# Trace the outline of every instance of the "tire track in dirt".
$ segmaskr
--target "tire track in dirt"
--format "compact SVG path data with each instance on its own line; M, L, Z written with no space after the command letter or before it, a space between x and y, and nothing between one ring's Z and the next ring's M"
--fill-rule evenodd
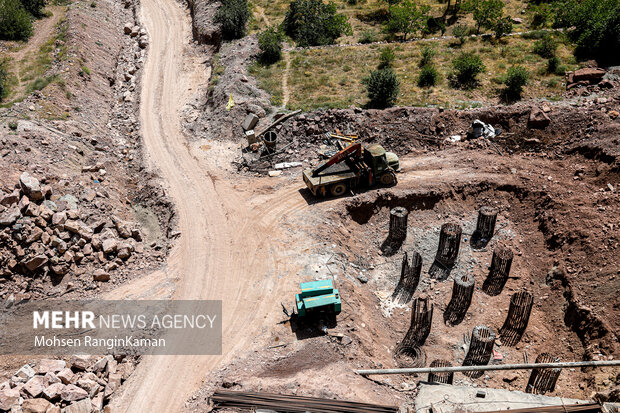
M285 245L272 236L280 220L306 207L305 201L297 192L296 184L286 185L276 192L267 190L256 207L248 208L250 196L255 203L254 183L250 181L236 182L229 180L209 162L193 155L180 126L180 110L193 92L204 87L208 74L199 62L205 57L192 54L189 14L173 0L142 0L142 19L152 40L143 73L140 115L147 162L162 177L175 204L181 236L169 256L166 269L143 277L108 294L105 298L121 298L134 295L143 298L155 298L143 291L151 291L158 297L165 297L165 291L158 284L174 284L174 299L223 299L223 356L146 356L111 404L114 412L177 412L183 410L185 402L214 368L250 343L256 331L266 322L274 321L273 308L277 307L278 290L283 287L272 275L292 272L292 268L273 254Z

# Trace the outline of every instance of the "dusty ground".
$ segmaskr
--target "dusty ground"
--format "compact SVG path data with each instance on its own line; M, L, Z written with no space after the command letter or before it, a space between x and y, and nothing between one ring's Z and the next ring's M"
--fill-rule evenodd
M527 107L497 110L495 121L512 133L500 141L506 157L481 142L444 145L444 138L463 129L474 117L493 116L494 112L441 112L408 108L382 112L316 112L288 122L279 130L286 139L297 138L296 144L279 159L315 162L323 128L343 127L351 116L362 119L360 130L364 143L378 141L402 155L403 170L396 187L371 190L337 199L315 201L303 187L298 168L273 178L238 172L238 157L244 144L235 130L245 110L253 105L268 113L266 101L243 100L243 94L255 90L256 80L248 78L235 90L237 106L220 130L206 129L194 115L204 109L211 56L193 45L189 12L170 0L144 0L136 11L151 40L145 62L134 44L116 71L108 60L130 38L121 33L127 14L119 13L108 29L114 32L108 55L98 55L94 38L84 57L95 67L88 93L78 100L88 114L75 114L75 123L54 123L54 127L89 127L83 141L95 135L109 147L106 151L88 147L88 160L55 148L51 157L33 143L30 153L38 159L66 160L68 164L47 162L41 170L78 175L78 166L105 152L111 178L108 184L113 206L143 219L143 224L168 239L172 208L159 198L165 193L174 204L178 236L164 266L134 271L118 287L102 289L101 295L110 298L146 298L223 299L224 308L224 350L221 356L145 357L111 404L113 411L205 411L214 388L224 387L342 398L376 403L410 405L419 378L393 376L372 381L353 374L354 368L395 366L393 350L406 331L410 316L407 306L394 306L388 298L397 282L403 251L388 257L379 253L386 235L388 210L396 205L410 209L408 238L403 250L418 250L424 258L423 278L417 293L430 294L436 307L431 334L424 348L428 362L443 357L457 364L463 359L463 336L479 323L497 329L505 318L510 293L526 288L535 295L535 307L526 336L516 348L498 347L506 362L519 362L546 350L565 360L618 358L619 263L617 257L620 219L618 199L618 120L608 114L618 107L617 90L606 104L585 100L552 108L554 130L536 131L527 128ZM451 282L430 282L426 273L436 246L439 226L448 220L463 224L465 237L472 232L478 207L489 204L499 207L498 234L486 250L475 252L464 242L456 271L473 274L480 287L496 243L507 244L516 251L511 278L502 296L488 297L477 288L468 316L460 326L447 328L440 317L451 292ZM325 336L316 326L291 326L281 309L281 302L290 307L299 282L333 276L344 298L343 312ZM618 369L597 372L565 371L554 394L585 398L618 386ZM470 384L523 389L528 373L504 374L493 373ZM14 177L13 165L29 165L29 158L21 150L3 170L3 177ZM129 63L139 66L142 79L122 80ZM234 66L228 82L248 76L243 66ZM228 98L223 87L211 92L212 105ZM109 92L111 73L126 86ZM127 198L142 201L132 211L123 200ZM25 362L16 358L2 363L7 367ZM92 16L85 19L95 29L99 20ZM94 116L104 103L112 109ZM432 134L441 138L425 141L418 139ZM206 116L221 116L210 106ZM88 81L76 74L71 82ZM78 59L69 73L78 73ZM88 100L102 93L102 102ZM131 100L122 97L131 88ZM153 174L161 178L148 185ZM458 383L471 382L458 375Z

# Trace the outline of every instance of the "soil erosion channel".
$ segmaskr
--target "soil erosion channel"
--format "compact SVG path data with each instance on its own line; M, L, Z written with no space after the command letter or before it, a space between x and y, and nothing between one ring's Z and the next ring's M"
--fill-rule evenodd
M247 201L252 192L250 186L228 180L207 161L201 160L192 154L191 147L181 132L179 112L181 107L208 77L205 69L191 53L191 39L189 15L175 0L142 0L142 20L152 40L143 72L140 115L146 154L150 167L160 174L175 204L181 235L169 257L166 270L147 276L153 286L141 280L122 288L123 293L112 294L113 298L144 293L139 298L158 298L143 292L166 279L175 280L174 299L223 299L223 356L149 356L144 358L119 395L112 403L113 412L175 412L183 410L185 401L199 387L201 382L223 359L249 343L270 308L274 308L273 298L278 296L272 274L289 272L271 253L278 248L268 235L281 217L304 208L306 204L293 187L287 187L277 195L265 195L250 208Z

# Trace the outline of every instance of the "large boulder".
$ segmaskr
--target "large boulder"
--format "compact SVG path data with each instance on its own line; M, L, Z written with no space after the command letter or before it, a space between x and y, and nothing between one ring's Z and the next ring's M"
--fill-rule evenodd
M37 201L43 199L43 193L39 181L34 177L27 172L23 172L20 177L20 185L24 194L28 196L32 200Z
M56 376L60 379L62 383L67 384L71 384L74 379L74 374L70 368L64 368L64 369L57 373Z
M62 400L70 402L72 401L76 401L84 399L88 397L88 393L83 389L73 384L68 384L70 385L65 386L61 392L61 396Z
M11 410L11 406L16 405L20 399L20 395L19 390L15 389L8 388L4 388L0 390L0 411L7 411Z
M544 112L544 111L537 107L532 107L528 121L528 127L533 128L539 129L543 129L550 124L550 119Z
M23 401L22 407L23 413L46 413L48 409L52 406L50 402L44 399L40 398L35 398L33 399L27 399Z
M66 363L64 360L54 359L41 359L38 366L38 374L45 374L49 372L54 373L58 373L66 367Z
M66 386L62 383L54 383L45 388L43 392L43 395L46 399L51 400L55 400L59 398L61 394L65 387Z
M43 376L34 376L24 385L23 389L26 393L32 397L36 397L40 395L46 387L45 380Z
M5 211L1 214L0 215L0 225L8 226L12 225L20 218L21 214L19 209L17 206L13 206Z
M572 77L572 82L569 83L574 83L582 81L587 81L592 84L597 83L601 81L606 72L604 69L598 68L583 68L573 72Z
M34 271L44 265L48 262L48 258L45 255L41 254L28 259L24 262L25 267L30 271Z
M63 409L63 413L91 413L93 410L92 401L88 398L86 398L70 405Z

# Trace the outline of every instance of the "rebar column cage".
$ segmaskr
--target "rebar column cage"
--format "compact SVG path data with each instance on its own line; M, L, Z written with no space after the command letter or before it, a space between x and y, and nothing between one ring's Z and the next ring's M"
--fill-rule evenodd
M453 384L453 378L454 372L438 372L432 373L432 372L428 374L428 383L434 383ZM448 360L442 360L438 359L440 360L435 360L431 362L430 367L452 367L452 365Z
M513 258L513 252L508 248L504 246L499 246L494 250L489 274L483 284L482 289L487 295L496 296L501 293L509 276L510 271Z
M444 323L450 326L458 325L462 322L471 304L472 298L474 292L475 280L473 276L474 275L462 274L455 277L453 285L452 296L450 301L444 313Z
M482 366L487 365L491 358L496 336L494 332L489 327L481 325L482 326L475 326L472 332L468 351L463 363L463 366ZM464 374L471 378L480 378L484 373L484 371L471 371L469 372L464 372Z
M402 243L406 239L407 233L407 222L409 213L407 209L403 207L396 207L390 210L389 238L393 243Z
M428 297L419 297L414 300L412 304L411 315L411 321L409 329L401 343L400 347L407 347L422 346L425 342L430 332L432 324L433 309L433 305Z
M556 383L561 371L560 368L547 368L543 369L533 369L530 376L526 389L526 393L543 394L554 391ZM555 358L547 353L540 353L536 359L536 363L545 363L558 362L560 358Z
M506 319L502 327L499 332L501 338L502 344L509 346L515 346L521 339L527 327L533 304L533 295L525 291L521 291L512 295L510 301L510 305Z
M482 248L486 246L494 235L497 215L498 213L497 209L488 206L484 206L479 209L476 229L473 233L471 239L471 245L475 248Z
M396 350L394 355L397 365L401 368L411 368L424 367L426 362L426 356L424 352L421 347L417 346L407 347L409 346L399 346Z
M450 272L454 265L458 256L460 246L462 231L461 226L455 223L444 223L441 228L439 243L434 262L429 271L429 275L434 278L441 280L445 279L449 276Z
M400 279L392 296L392 300L402 304L409 302L413 296L419 283L422 266L422 258L420 254L416 252L412 252L412 257L411 264L409 264L408 255L405 251L402 262Z

